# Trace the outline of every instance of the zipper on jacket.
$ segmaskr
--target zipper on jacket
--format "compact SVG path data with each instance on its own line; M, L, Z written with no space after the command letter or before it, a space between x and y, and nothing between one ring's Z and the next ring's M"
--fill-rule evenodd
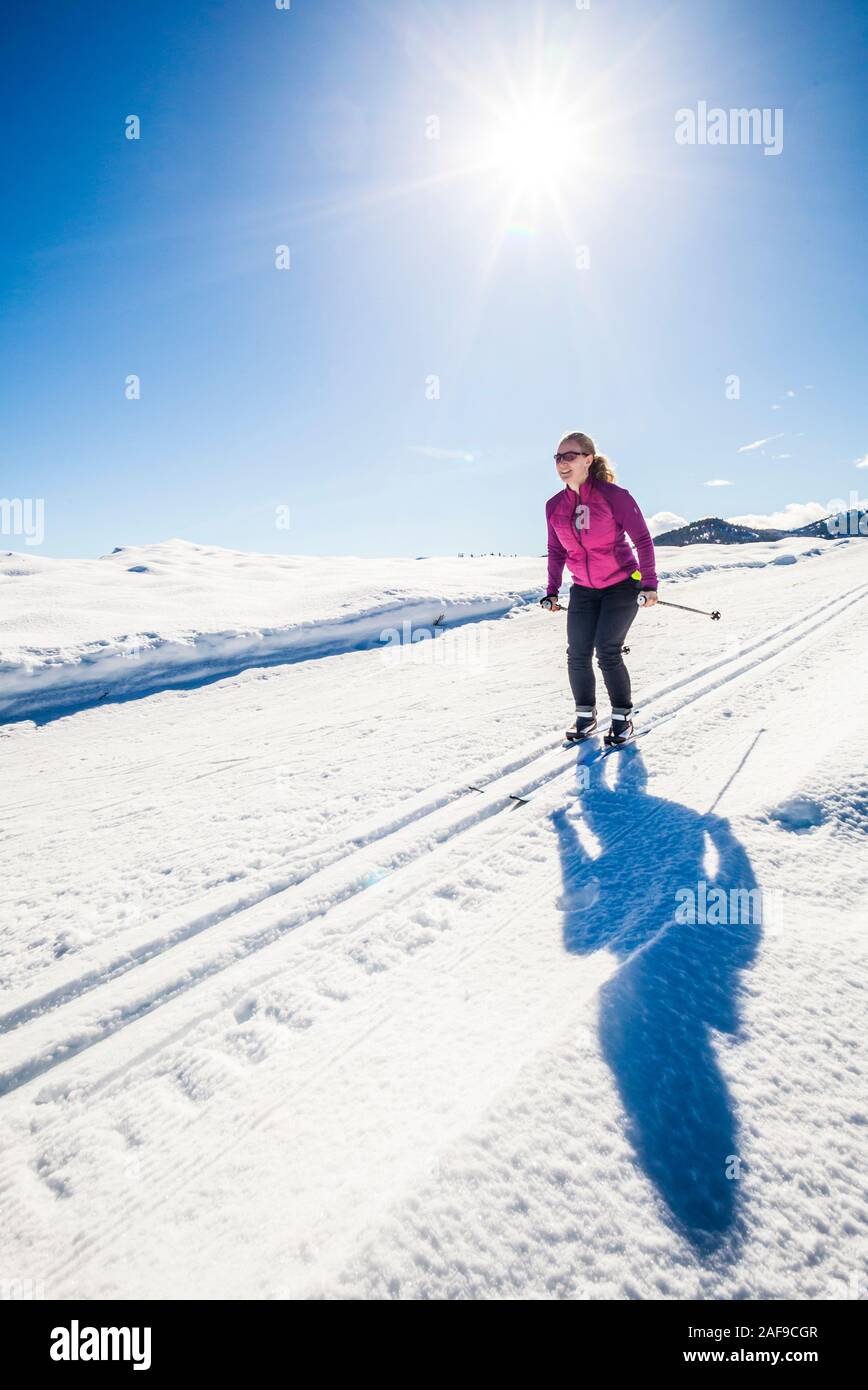
M590 577L588 553L582 538L581 529L575 523L575 513L578 506L582 505L581 492L581 485L577 495L577 504L573 511L573 530L577 534L579 542L584 558L586 587L590 587ZM588 515L590 520L590 511L588 502Z

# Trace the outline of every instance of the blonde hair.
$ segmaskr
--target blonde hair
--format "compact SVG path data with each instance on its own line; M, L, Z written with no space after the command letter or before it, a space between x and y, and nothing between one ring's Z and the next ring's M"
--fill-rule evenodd
M589 475L599 480L611 483L615 482L615 474L614 469L605 455L597 453L594 442L591 437L582 432L574 431L563 436L560 442L559 450L565 442L574 442L582 452L593 455L589 470Z

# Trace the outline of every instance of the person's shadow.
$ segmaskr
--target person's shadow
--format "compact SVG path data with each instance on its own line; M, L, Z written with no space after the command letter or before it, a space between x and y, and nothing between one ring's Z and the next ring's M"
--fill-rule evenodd
M712 1047L712 1031L738 1036L738 976L754 959L761 923L759 892L748 857L725 820L646 793L647 774L638 747L631 745L606 758L578 764L577 773L589 779L570 806L551 813L559 838L563 882L564 944L569 951L585 954L606 948L618 957L616 969L599 993L599 1030L603 1055L613 1074L628 1121L628 1135L643 1169L667 1205L677 1227L699 1250L710 1253L733 1237L738 1206L738 1144L735 1112ZM586 849L576 831L581 825L591 835Z

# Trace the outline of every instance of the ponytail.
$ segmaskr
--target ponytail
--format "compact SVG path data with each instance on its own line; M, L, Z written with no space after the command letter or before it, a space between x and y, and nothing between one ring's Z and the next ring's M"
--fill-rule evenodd
M608 459L605 455L595 453L589 471L590 475L600 481L611 483L615 482L615 472Z

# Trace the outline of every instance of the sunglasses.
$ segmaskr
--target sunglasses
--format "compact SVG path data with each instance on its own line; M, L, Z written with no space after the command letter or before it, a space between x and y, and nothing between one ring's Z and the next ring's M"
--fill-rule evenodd
M553 456L556 464L562 461L571 462L579 457L590 457L591 455L585 452L575 451L568 451L561 453L557 453Z

